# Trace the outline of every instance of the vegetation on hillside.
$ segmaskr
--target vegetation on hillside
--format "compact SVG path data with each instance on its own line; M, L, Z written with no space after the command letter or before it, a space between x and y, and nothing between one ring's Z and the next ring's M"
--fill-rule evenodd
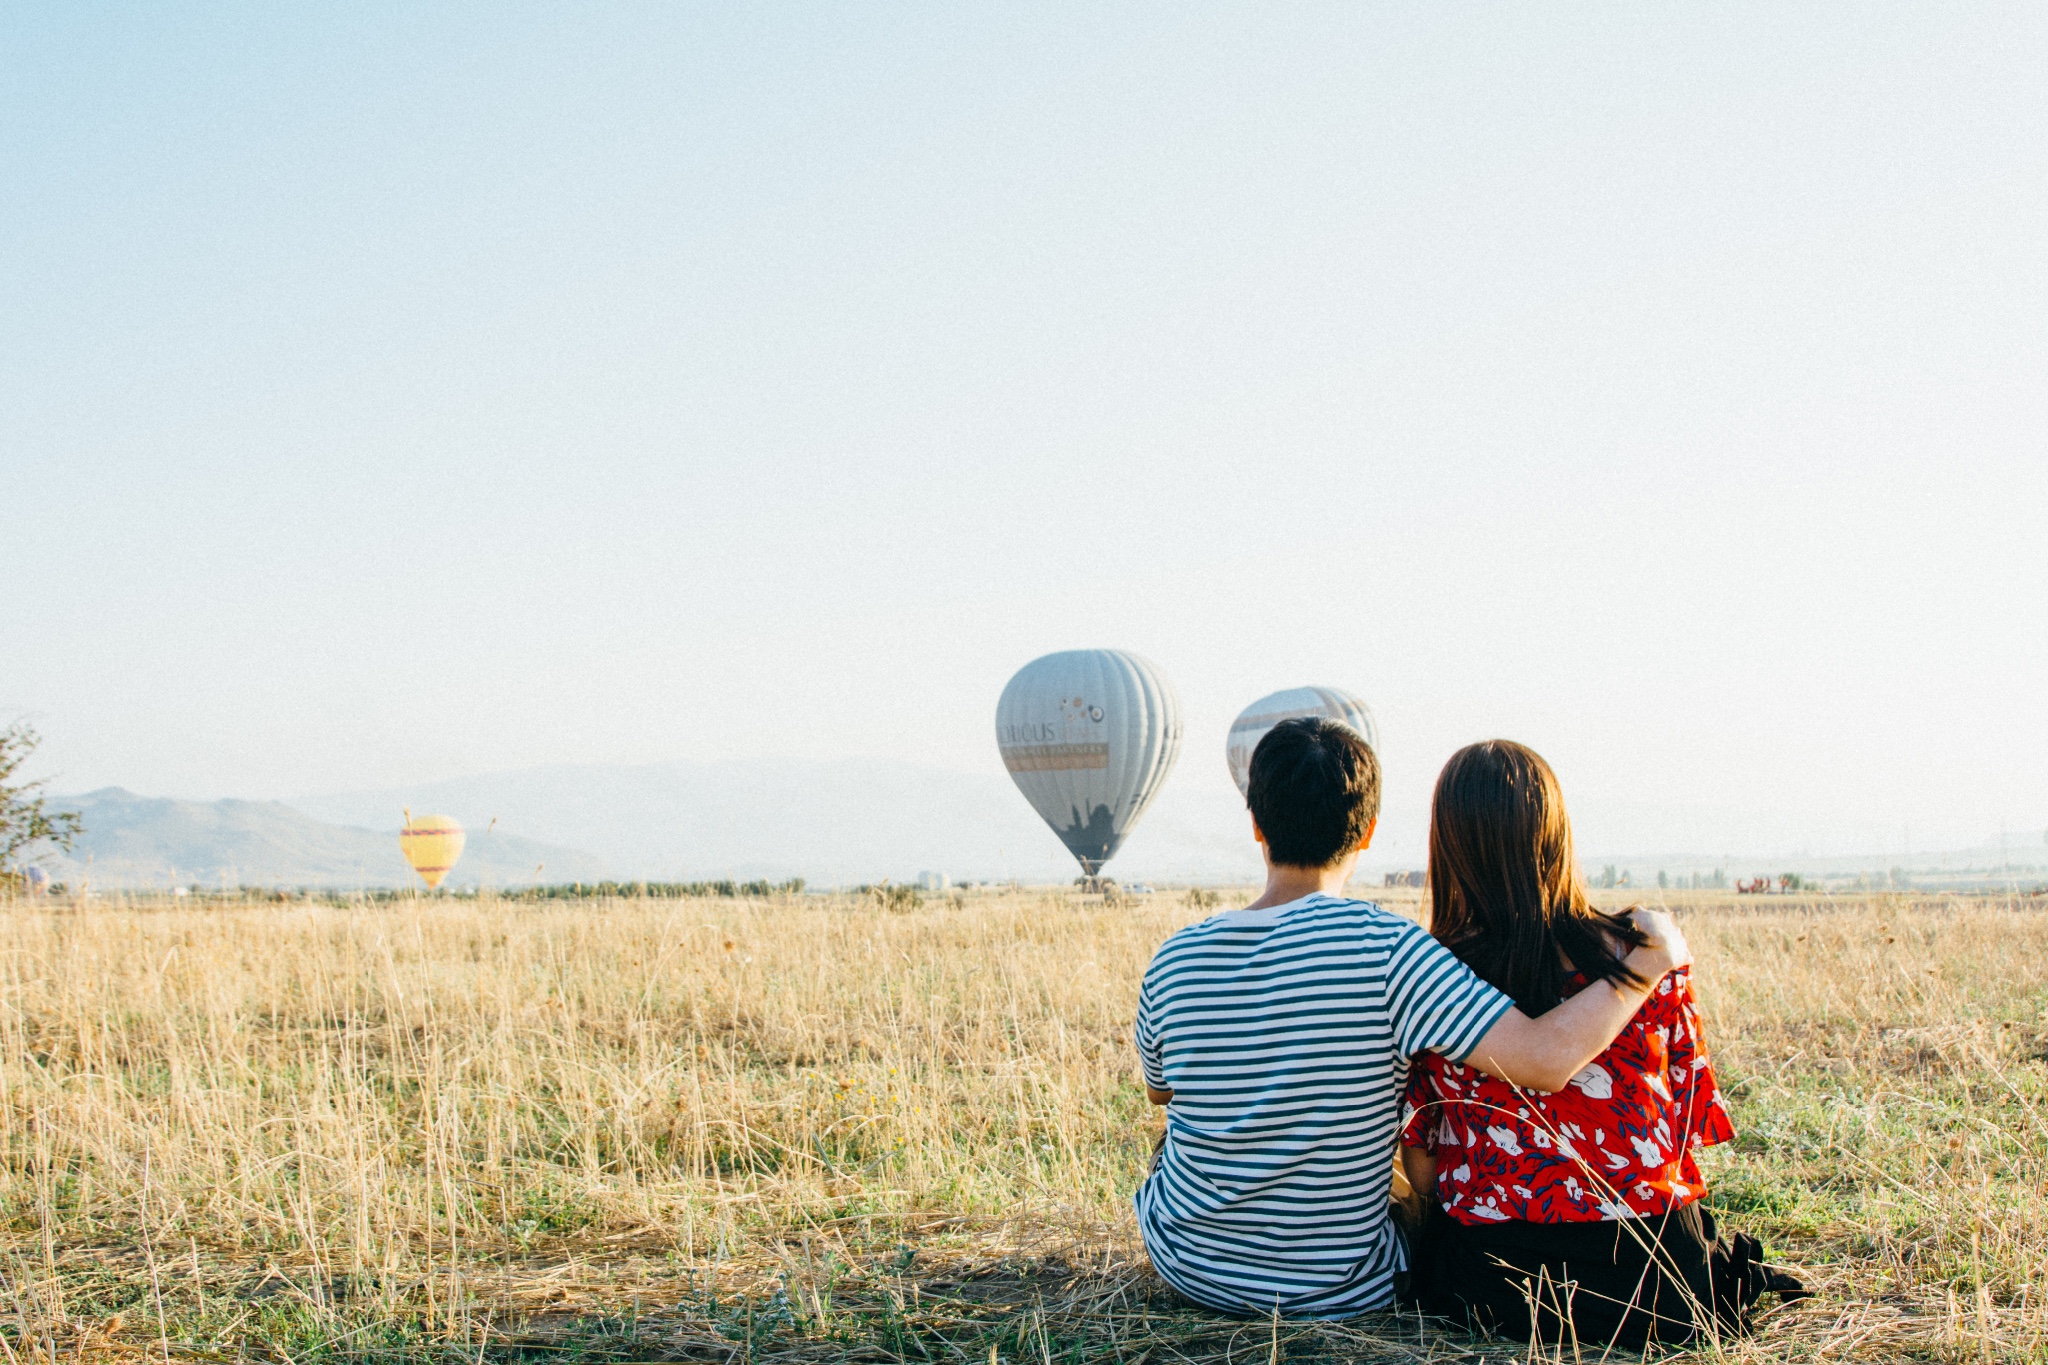
M23 721L0 729L0 871L11 875L19 860L47 848L69 849L83 831L80 817L73 812L50 809L44 781L10 782L40 745L40 735Z

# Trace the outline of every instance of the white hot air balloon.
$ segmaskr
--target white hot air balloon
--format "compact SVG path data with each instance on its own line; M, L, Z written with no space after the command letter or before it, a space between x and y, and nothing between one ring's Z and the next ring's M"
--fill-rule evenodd
M1274 693L1253 702L1235 719L1228 733L1226 756L1231 775L1241 794L1248 791L1250 760L1259 741L1276 725L1287 719L1314 717L1343 721L1359 731L1377 755L1379 741L1373 716L1364 701L1347 691L1326 687L1298 687Z
M1177 696L1164 676L1149 662L1120 650L1078 650L1051 654L1028 663L1008 682L997 705L996 728L1000 754L1019 790L1060 837L1091 881L1114 854L1156 795L1179 754L1182 733Z

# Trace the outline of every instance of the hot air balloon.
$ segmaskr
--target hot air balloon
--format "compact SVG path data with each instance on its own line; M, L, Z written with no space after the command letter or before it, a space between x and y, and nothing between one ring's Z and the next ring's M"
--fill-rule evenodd
M1250 761L1254 750L1266 733L1283 720L1306 717L1317 717L1345 722L1360 732L1377 755L1378 743L1375 721L1364 701L1345 690L1326 687L1300 687L1277 692L1255 701L1236 718L1227 735L1226 756L1231 775L1241 794L1248 790Z
M430 889L437 888L460 857L465 843L465 833L460 823L450 816L428 815L416 819L406 810L406 823L400 834L401 848L409 863Z
M1179 754L1182 736L1177 698L1168 680L1148 661L1120 650L1082 650L1054 653L1028 663L1007 684L997 705L996 728L1000 754L1019 790L1061 838L1092 884L1156 795Z

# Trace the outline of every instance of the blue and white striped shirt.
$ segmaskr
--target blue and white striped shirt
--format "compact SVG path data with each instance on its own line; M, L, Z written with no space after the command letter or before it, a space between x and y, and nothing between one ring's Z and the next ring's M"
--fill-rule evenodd
M1318 894L1279 906L1222 913L1176 932L1156 953L1143 979L1134 1033L1148 1086L1172 1091L1164 1149L1135 1199L1140 1228L1156 1270L1188 1298L1231 1312L1334 1319L1389 1305L1394 1274L1406 1268L1406 1248L1388 1218L1393 1150L1408 1059L1424 1049L1462 1061L1512 1004L1475 975L1418 925L1369 903Z

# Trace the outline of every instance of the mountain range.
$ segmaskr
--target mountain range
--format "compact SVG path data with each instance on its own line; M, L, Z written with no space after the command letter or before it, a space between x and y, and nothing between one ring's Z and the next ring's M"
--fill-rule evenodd
M310 795L289 802L308 815L342 824L397 826L400 808L451 815L473 829L496 817L500 828L588 851L617 879L802 878L820 886L909 878L928 870L959 878L1056 882L1076 876L1075 863L1003 773L965 773L884 760L815 761L771 759L742 762L551 766L448 780L405 788ZM1122 879L1248 880L1260 867L1234 788L1220 774L1214 783L1171 783L1144 817L1111 868Z
M557 765L385 789L312 794L284 801L188 801L138 796L113 787L61 800L82 815L86 832L71 857L37 859L58 880L102 886L249 885L397 886L411 882L395 838L405 811L456 817L471 833L450 884L464 886L601 880L803 879L820 888L910 878L931 870L959 880L1066 881L1077 873L1071 858L1002 772L966 773L893 761L772 759L746 762ZM1240 799L1219 768L1169 782L1109 868L1122 881L1252 883L1261 871ZM1728 879L1787 870L1843 878L1909 863L1913 882L1944 886L2040 877L2048 858L2037 832L1997 847L1910 856L1587 855L1592 873L1613 862L1639 886L1722 871ZM1361 866L1358 885L1377 885L1385 871L1419 867L1422 850L1380 839Z
M373 888L411 884L414 877L399 851L395 820L384 830L325 823L282 803L235 800L201 802L139 796L119 788L105 788L52 803L79 813L85 832L70 854L35 858L56 881L104 888L286 886ZM578 850L489 829L480 821L472 828L460 863L447 882L451 886L506 885L544 881L596 880L601 875L599 859Z

